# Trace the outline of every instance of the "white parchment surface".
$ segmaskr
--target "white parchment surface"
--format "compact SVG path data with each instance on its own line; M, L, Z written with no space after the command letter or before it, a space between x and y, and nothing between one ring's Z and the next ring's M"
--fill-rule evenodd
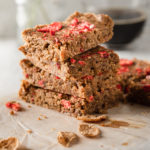
M95 139L90 139L82 136L78 131L78 126L81 122L72 117L64 115L52 110L50 110L33 105L31 105L32 107L28 109L28 104L22 101L14 95L15 96L1 97L0 100L0 138L6 138L12 136L14 136L18 138L22 147L24 147L28 150L62 150L66 149L79 150L150 150L150 107L148 107L137 105L120 105L119 107L112 109L108 112L108 116L112 119L116 120L125 121L133 126L127 127L113 128L107 127L103 127L95 125L100 128L102 132L102 137ZM71 131L76 133L80 137L80 141L74 145L70 148L66 148L61 145L57 143L57 131ZM15 115L10 115L10 110L5 107L5 103L12 100L19 101L23 107L25 111L19 112ZM44 115L49 118L46 119L40 115ZM32 133L28 133L27 130L32 130ZM40 116L41 120L37 120ZM128 143L124 146L123 143Z

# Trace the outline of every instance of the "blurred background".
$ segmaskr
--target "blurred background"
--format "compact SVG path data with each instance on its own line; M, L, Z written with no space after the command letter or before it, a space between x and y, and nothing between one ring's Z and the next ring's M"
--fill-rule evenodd
M115 13L114 20L115 20L115 24L121 26L126 25L129 30L128 24L129 25L141 23L138 27L132 27L137 33L130 42L126 43L110 43L105 46L112 48L122 57L127 58L132 58L136 57L141 59L145 59L150 61L150 50L149 46L150 40L150 0L74 0L76 1L70 0L0 0L0 17L1 21L0 26L0 71L1 69L0 78L0 93L5 95L17 92L19 85L21 78L22 80L21 70L19 66L19 60L24 57L17 49L23 43L21 37L21 31L26 28L35 26L37 24L47 24L56 21L63 20L69 15L75 11L86 12L95 12L93 13L108 12L105 10L116 9L116 8L123 9L127 9L124 13L120 12ZM120 34L120 32L115 32L115 36L119 35L119 39L123 38L126 39L125 35L121 33L124 31L127 33L129 32L130 37L134 34L128 30L122 29ZM129 13L128 9L132 10L136 10L136 13ZM123 18L119 18L121 14L123 14ZM109 15L113 14L110 10ZM135 14L138 12L140 14ZM121 19L119 21L116 19Z

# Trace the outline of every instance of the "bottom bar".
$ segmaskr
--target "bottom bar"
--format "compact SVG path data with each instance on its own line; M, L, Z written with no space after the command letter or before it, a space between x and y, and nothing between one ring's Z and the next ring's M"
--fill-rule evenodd
M118 100L120 97L119 90L115 90L111 88L109 89L105 89L105 91L104 91L99 99L95 99L92 97L91 96L91 101L87 101L86 99L73 96L65 94L63 94L49 90L36 87L30 84L26 81L22 81L22 84L19 93L20 98L25 101L30 103L34 104L47 108L56 110L63 113L67 113L75 117L81 115L97 113L103 113L107 111L107 109L115 106L118 104Z

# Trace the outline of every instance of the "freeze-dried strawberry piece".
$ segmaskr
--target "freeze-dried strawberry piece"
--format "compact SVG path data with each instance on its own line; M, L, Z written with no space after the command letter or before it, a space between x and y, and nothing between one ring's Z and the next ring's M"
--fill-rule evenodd
M133 61L132 60L124 59L120 59L120 66L129 66L133 65Z
M73 65L76 61L75 59L71 58L70 61Z
M56 64L56 65L59 70L61 67L59 63Z
M109 56L109 54L105 51L100 51L96 53L101 54L99 55L103 58L108 58Z
M150 75L150 67L149 67L148 68L147 67L145 71L147 75Z
M150 80L150 75L147 75L146 78L148 80Z
M101 76L102 74L102 72L99 72L98 75Z
M80 52L84 52L84 49L80 48Z
M29 78L29 74L25 74L25 77L28 78Z
M20 111L21 109L21 105L18 103L13 103L12 105L12 109L16 111Z
M52 35L55 35L55 31L56 32L62 29L62 23L58 22L55 22L51 24L46 26L46 27L41 28L36 30L39 32L48 32Z
M13 101L14 102L8 102L5 104L7 108L13 109L13 110L17 111L21 110L21 105L20 104Z
M92 96L89 97L90 102L92 102L94 99L94 97Z
M140 74L144 71L140 68L136 68L136 72L139 74Z
M71 26L76 26L79 22L80 21L76 18L74 18L71 23Z
M83 76L82 79L92 80L93 78L93 76L89 75L85 75L87 76Z
M122 91L122 86L119 84L116 85L117 89L118 89Z
M85 61L78 61L79 64L84 65L86 64Z
M64 108L68 109L72 106L71 105L70 101L64 100L65 99L61 100L61 104L65 107Z
M60 77L56 76L56 79L60 79Z
M12 103L10 102L8 102L5 104L7 108L12 108Z
M39 86L44 86L44 81L43 80L39 80L38 82Z
M143 89L145 92L150 92L150 84L146 85L145 86L144 84Z
M129 72L129 68L127 67L120 67L117 74L119 74L119 75L123 73Z

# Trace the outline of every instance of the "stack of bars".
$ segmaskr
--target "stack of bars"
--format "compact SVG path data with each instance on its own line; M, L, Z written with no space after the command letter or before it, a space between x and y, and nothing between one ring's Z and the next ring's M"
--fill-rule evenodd
M111 50L110 50L98 45L106 42L112 38L113 32L113 21L109 16L101 14L97 15L88 13L83 13L75 12L63 22L57 22L47 25L39 25L34 28L25 30L22 34L26 44L22 46L18 49L26 56L26 59L21 60L20 64L22 68L25 79L22 82L19 94L20 98L24 101L44 107L57 110L61 112L70 114L75 116L89 114L105 112L107 109L117 105L120 94L120 90L116 86L117 75L116 76L119 65L119 56Z

